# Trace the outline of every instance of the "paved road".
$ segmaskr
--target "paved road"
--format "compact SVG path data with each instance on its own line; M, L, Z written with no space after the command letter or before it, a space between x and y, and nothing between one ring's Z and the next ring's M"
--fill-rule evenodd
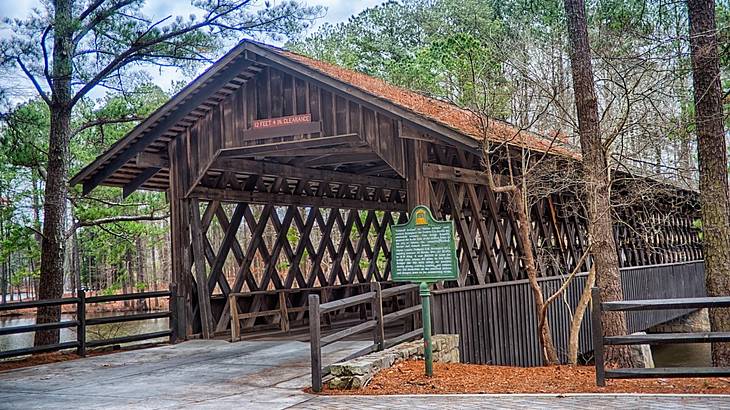
M564 409L689 408L730 408L730 396L693 396L689 397L614 395L572 395L565 397L538 395L387 396L311 396L301 390L309 384L309 344L293 341L263 341L232 343L220 341L191 341L182 344L139 350L14 370L0 373L0 409L95 409L100 408L125 409L232 408L273 409L342 409L365 408L393 409L474 408L556 408ZM327 347L323 356L326 363L363 347L362 342L339 342Z

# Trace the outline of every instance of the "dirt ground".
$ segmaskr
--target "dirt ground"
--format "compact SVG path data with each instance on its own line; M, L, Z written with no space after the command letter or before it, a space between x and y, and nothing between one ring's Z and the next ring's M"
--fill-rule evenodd
M29 356L17 359L0 360L0 372L15 369L51 363L61 362L82 358L74 352L53 352L51 353L46 353ZM162 345L163 343L144 343L135 345L121 347L117 346L110 346L87 351L87 357L99 356L122 351L134 350Z
M411 394L488 393L675 393L730 394L730 378L643 379L627 380L608 380L605 387L596 387L594 368L589 366L554 366L525 368L517 367L482 365L434 363L434 375L431 379L424 375L424 361L406 361L384 370L377 374L367 387L357 390L335 390L325 389L323 394L368 395Z

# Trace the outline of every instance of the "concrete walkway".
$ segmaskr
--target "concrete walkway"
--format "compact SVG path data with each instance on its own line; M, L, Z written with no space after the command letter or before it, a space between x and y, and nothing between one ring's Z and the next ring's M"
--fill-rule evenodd
M310 384L309 371L309 348L307 343L292 341L263 341L232 343L220 341L192 341L181 344L119 353L4 372L0 373L0 409L71 409L123 408L144 409L187 408L320 409L379 408L383 409L482 408L550 408L573 409L600 408L604 409L649 408L730 408L730 396L606 395L489 395L383 396L315 396L304 393L302 389ZM324 350L325 364L363 347L363 342L337 342Z

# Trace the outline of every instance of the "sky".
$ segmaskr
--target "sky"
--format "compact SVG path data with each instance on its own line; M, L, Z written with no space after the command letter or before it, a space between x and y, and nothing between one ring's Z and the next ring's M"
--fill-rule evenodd
M310 31L315 29L325 22L334 23L345 21L351 16L360 12L367 8L380 4L384 0L301 0L301 2L311 6L320 5L327 8L326 16L316 21ZM190 5L190 0L146 0L143 13L159 18L171 15L179 15L186 16L197 10ZM37 7L41 4L41 0L0 0L0 17L23 18L31 13L33 7ZM34 93L32 87L22 74L16 78L11 79L5 78L0 78L0 88L9 84L14 84L14 102L24 101ZM172 79L181 79L173 69L160 70L156 68L148 71L152 81L164 89L169 90L172 86ZM103 91L97 91L91 94L92 97L103 97ZM0 38L8 34L0 25ZM263 0L253 1L263 5ZM274 4L282 0L270 0Z

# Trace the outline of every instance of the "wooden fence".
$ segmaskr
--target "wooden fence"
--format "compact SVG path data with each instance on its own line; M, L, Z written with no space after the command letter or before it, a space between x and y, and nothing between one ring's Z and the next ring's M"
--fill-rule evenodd
M372 282L372 291L355 296L326 303L320 304L319 295L315 294L309 295L308 302L310 337L312 388L316 393L322 390L322 377L329 373L330 365L322 367L322 348L327 345L353 336L366 331L373 331L373 343L337 361L346 361L376 351L391 347L397 344L417 338L424 332L422 328L415 329L386 340L385 326L391 322L418 317L422 308L420 304L404 308L391 313L385 314L383 310L383 300L389 298L416 292L419 285L411 284L402 285L382 290L379 282ZM329 313L362 305L370 305L371 319L367 319L363 322L328 335L323 337L321 334L320 317Z
M95 318L87 318L86 305L91 304L162 297L172 298L174 294L174 286L170 290L145 292L129 294L96 296L86 297L84 291L79 291L77 297L14 303L0 305L0 312L36 308L43 306L49 306L76 305L76 318L72 320L63 320L51 323L6 327L0 329L0 336L14 334L34 332L38 330L46 330L68 328L76 328L77 334L76 340L69 341L48 345L6 350L0 350L0 359L22 356L32 354L57 351L75 348L79 356L86 356L86 349L165 337L169 338L172 343L175 336L170 329L166 330L88 341L86 337L88 326L165 318L173 320L170 310L153 312L126 314Z
M600 290L594 287L592 291L592 312L593 342L595 349L596 385L604 387L606 378L656 378L679 377L717 377L730 376L730 367L676 367L654 368L614 368L606 369L604 362L604 345L635 345L648 344L652 345L665 344L730 342L730 332L659 333L643 335L623 335L604 337L601 330L603 313L608 311L619 312L635 312L713 308L725 308L730 307L730 297L711 297L637 300L606 302L601 303Z
M536 328L537 324L533 296L527 280L508 282L433 291L433 313L434 333L455 333L460 335L461 361L468 363L531 366L541 365L542 359ZM646 299L696 297L705 296L704 261L695 261L680 263L626 268L621 270L625 299ZM563 296L555 301L548 310L548 318L552 328L554 341L561 361L566 362L571 310L575 309L586 280L586 274L580 274L572 282ZM687 314L692 309L674 309L668 310L627 312L628 330L633 333ZM590 315L587 311L582 324L579 339L579 352L593 351ZM562 284L564 278L558 277L540 278L540 283L546 296L554 293Z

